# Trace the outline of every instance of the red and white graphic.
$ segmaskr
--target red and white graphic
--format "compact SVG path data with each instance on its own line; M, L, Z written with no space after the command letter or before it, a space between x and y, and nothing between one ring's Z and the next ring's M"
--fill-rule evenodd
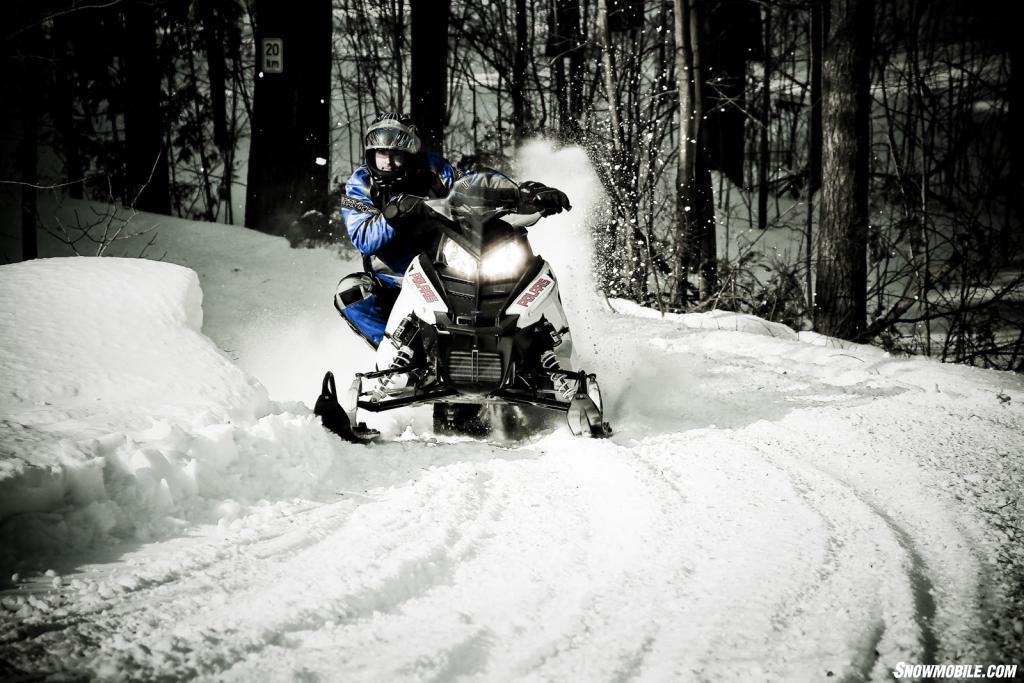
M537 299L540 294L552 284L552 280L544 277L540 277L535 281L517 301L516 304L525 307Z
M440 301L439 297L427 278L420 272L415 272L410 275L410 279L412 283L417 289L423 299L427 303L434 303Z

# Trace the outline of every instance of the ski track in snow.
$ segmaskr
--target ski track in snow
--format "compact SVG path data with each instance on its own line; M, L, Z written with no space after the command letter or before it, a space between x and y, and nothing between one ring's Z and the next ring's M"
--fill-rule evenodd
M320 504L295 499L261 505L220 532L145 548L114 564L86 567L57 592L41 593L19 626L5 625L5 645L14 660L35 670L85 672L104 678L210 677L220 680L448 680L458 678L541 680L805 680L829 675L880 680L896 661L925 661L949 649L984 651L969 635L979 632L979 558L945 502L917 510L900 509L897 491L927 485L927 475L902 456L937 420L927 417L899 443L886 423L887 403L917 399L929 409L925 390L890 382L886 397L864 384L826 385L796 365L757 364L739 354L699 353L706 335L654 322L650 341L635 342L681 357L660 367L663 382L689 378L688 400L705 407L720 402L736 406L733 425L672 430L669 423L700 422L700 410L689 416L647 411L642 381L620 391L616 404L640 406L647 414L619 413L614 438L581 444L560 428L536 439L502 448L469 440L437 444L417 438L371 446L367 457L406 462L410 479L374 487L372 467L367 466L366 493ZM965 436L962 422L950 428L979 447L1006 442L1008 434L988 424ZM608 317L606 339L625 342L632 321ZM962 546L955 563L942 563L949 544Z

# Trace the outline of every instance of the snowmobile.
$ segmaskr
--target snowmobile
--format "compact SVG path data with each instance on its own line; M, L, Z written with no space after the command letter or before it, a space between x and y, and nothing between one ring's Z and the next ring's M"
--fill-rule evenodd
M326 373L316 411L326 427L350 441L367 441L380 434L358 420L361 410L373 413L432 402L435 433L477 433L488 412L508 415L515 406L532 406L565 413L570 430L577 435L606 438L613 431L605 419L600 388L595 375L579 369L556 278L549 264L532 250L525 230L544 214L523 198L528 197L512 179L492 169L481 169L458 178L447 196L436 200L401 194L382 209L386 220L412 215L425 216L437 224L437 236L430 248L413 259L404 276L377 352L376 370L355 375L343 404L338 403L333 373ZM335 301L340 313L345 292L338 291Z

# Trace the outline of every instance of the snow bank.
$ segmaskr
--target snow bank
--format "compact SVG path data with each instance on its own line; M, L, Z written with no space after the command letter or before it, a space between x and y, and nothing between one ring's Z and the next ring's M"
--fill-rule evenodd
M353 249L292 249L286 239L246 228L125 210L121 215L128 223L120 239L109 247L108 255L135 257L142 253L195 270L204 293L202 331L246 373L258 378L274 401L310 401L316 396L326 364L342 377L364 369L373 361L367 345L350 334L333 307L333 294L338 280L345 274L362 269ZM78 225L79 217L113 212L114 208L79 200L66 199L57 204L43 197L40 213L54 213L64 225ZM67 256L67 247L43 234L39 248L45 256Z
M700 330L741 332L756 335L761 335L782 339L797 340L799 334L784 324L768 321L751 315L721 310L716 310L700 313L690 313L686 314L668 313L663 314L656 310L642 306L633 301L622 299L612 299L610 303L616 312L640 318L673 321L688 328Z
M202 294L195 272L167 263L122 259L67 258L35 261L0 267L0 313L11 322L11 333L5 335L0 348L0 366L5 376L6 388L0 396L0 410L17 415L22 424L55 424L56 431L76 429L72 421L87 418L91 428L121 429L147 427L151 414L189 416L199 407L212 412L211 419L224 420L266 409L266 392L232 365L200 331L202 324Z
M132 259L57 258L0 266L0 316L9 324L0 342L0 486L0 563L42 552L68 544L87 545L105 535L144 540L215 511L216 502L226 498L247 499L315 490L332 461L333 445L302 406L298 414L276 413L262 385L239 369L202 333L202 294L196 272L177 265Z

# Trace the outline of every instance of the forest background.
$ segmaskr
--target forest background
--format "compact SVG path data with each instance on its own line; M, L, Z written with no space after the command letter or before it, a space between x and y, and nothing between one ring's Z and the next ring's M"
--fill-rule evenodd
M136 0L19 2L9 6L2 36L0 195L3 223L0 263L35 258L41 231L82 253L102 253L127 227L113 206L246 226L287 237L297 247L340 241L336 228L298 219L309 210L328 211L341 183L362 159L361 133L377 111L411 111L427 144L464 170L483 165L510 171L517 145L535 136L585 148L608 200L592 225L600 290L664 311L733 310L906 353L1001 369L1024 370L1024 336L1021 48L1005 3L988 0L806 0L306 0ZM40 209L46 196L90 199L112 207L67 226Z

